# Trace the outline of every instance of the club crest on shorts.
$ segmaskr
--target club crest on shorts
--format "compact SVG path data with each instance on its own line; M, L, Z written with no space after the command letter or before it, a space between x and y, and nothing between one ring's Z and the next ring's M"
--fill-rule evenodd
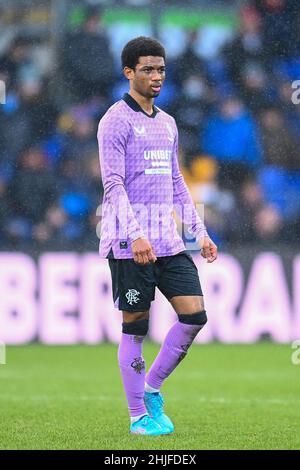
M127 299L127 302L131 305L133 305L134 302L135 304L140 300L138 296L141 295L139 294L141 293L134 289L129 289L127 293L125 295Z

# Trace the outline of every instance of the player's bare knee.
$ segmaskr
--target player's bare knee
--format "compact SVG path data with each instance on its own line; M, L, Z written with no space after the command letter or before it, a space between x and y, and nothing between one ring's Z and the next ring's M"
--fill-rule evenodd
M123 311L123 322L128 323L134 322L140 320L148 320L149 318L149 311L147 310L148 311L135 312L131 312Z
M205 310L204 301L204 300L203 296L176 296L172 298L171 297L170 301L177 314L181 314L179 313L184 312L187 314L192 314L196 312L200 312Z
M200 312L205 311L204 301L204 297L202 296L196 296L198 297L194 297L195 303L194 301L194 305L195 309L194 312Z

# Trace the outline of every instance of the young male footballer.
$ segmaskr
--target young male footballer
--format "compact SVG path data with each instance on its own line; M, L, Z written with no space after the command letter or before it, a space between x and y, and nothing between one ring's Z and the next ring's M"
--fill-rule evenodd
M130 415L130 432L134 434L153 435L168 434L174 432L174 425L163 409L164 402L160 390L163 383L185 356L195 337L207 321L202 292L196 267L191 256L187 253L182 239L178 234L173 213L176 208L201 247L202 256L211 264L217 257L217 247L208 236L205 226L197 214L190 195L179 169L178 160L178 133L175 121L172 117L154 105L153 101L159 94L165 78L165 51L162 45L154 39L146 37L137 37L126 44L121 55L123 71L130 84L129 92L109 109L100 121L98 135L101 170L104 188L104 193L100 248L100 256L108 258L111 271L114 303L123 314L122 335L118 353L118 360ZM155 286L159 289L172 305L179 320L171 327L154 362L146 375L142 349L143 342L148 330L150 303L154 300Z

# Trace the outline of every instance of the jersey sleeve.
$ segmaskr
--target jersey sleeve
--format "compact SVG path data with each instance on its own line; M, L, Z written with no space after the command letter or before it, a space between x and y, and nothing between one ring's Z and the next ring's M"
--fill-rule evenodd
M190 233L195 236L197 241L204 236L208 236L206 228L203 222L200 218L195 208L195 206L187 186L180 171L178 160L178 131L175 123L175 129L174 148L172 156L172 167L173 189L173 202L175 210L183 223L187 225Z
M143 230L136 219L125 189L125 163L126 147L130 129L129 124L119 118L118 119L111 116L107 116L100 121L97 135L98 139L99 153L101 172L104 190L104 195L107 200L112 206L119 221L122 230L122 234L132 242L137 239L144 236Z

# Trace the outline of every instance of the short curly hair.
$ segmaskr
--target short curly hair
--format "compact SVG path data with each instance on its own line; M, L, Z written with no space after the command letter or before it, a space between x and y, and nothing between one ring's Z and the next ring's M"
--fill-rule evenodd
M140 36L136 38L129 41L124 47L121 55L122 67L128 67L134 70L139 61L139 57L144 56L156 56L165 58L165 50L163 46L155 39L148 37Z

